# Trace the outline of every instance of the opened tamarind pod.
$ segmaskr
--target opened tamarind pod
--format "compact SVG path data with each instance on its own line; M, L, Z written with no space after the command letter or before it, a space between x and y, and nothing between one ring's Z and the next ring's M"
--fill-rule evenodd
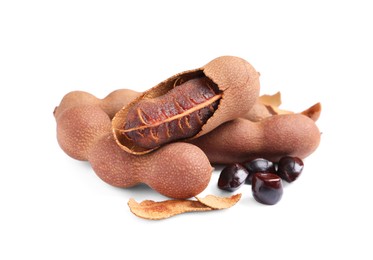
M78 106L73 106L64 110L56 119L57 123L57 139L60 146L64 152L73 158L79 160L88 160L91 164L93 169L98 176L108 184L119 187L128 187L136 185L140 183L145 183L159 193L172 198L187 198L195 196L204 190L208 184L213 170L208 159L201 149L193 145L187 143L177 142L166 146L152 153L142 156L138 156L127 153L118 146L114 139L111 129L111 122L109 117L102 108L96 105L82 105Z
M316 150L320 142L320 132L314 121L310 118L301 114L286 114L282 115L275 115L265 118L258 122L253 122L249 120L241 118L230 121L220 126L211 132L189 142L196 145L205 152L211 163L219 163L223 164L243 162L257 158L264 158L271 161L276 162L282 157L287 155L304 159Z
M131 154L144 154L158 148L164 144L176 141L196 138L209 132L221 124L241 116L248 112L255 102L259 94L259 73L246 61L240 58L231 56L224 56L215 59L200 68L183 72L171 77L145 92L129 104L121 109L114 117L112 121L112 129L116 140L120 147Z

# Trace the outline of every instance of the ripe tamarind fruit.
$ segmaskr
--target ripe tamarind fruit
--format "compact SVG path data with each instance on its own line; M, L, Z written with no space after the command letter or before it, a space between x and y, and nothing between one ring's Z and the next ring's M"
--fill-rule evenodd
M111 130L111 121L108 115L97 105L82 105L80 106L75 106L66 109L56 118L57 124L57 140L63 151L71 157L75 159L84 161L88 160L88 155L93 143L97 140L95 139Z
M239 118L225 123L217 128L213 131L189 142L198 146L205 152L211 163L227 164L230 163L243 162L257 158L264 158L271 161L276 162L282 157L287 155L304 159L316 150L320 142L320 132L314 121L310 118L301 114L285 114L281 115L275 115L265 118L258 122L253 122L247 119Z
M73 91L66 94L62 99L59 105L52 111L57 122L57 139L60 146L68 155L77 160L87 160L88 152L91 145L94 141L94 137L111 129L111 120L117 111L142 93L127 89L118 89L108 94L105 98L101 99L87 92L81 91Z
M153 88L141 93L126 89L114 91L103 99L97 98L89 93L81 91L74 91L67 94L53 112L57 123L57 140L62 149L71 157L80 160L88 160L98 177L109 184L118 187L128 187L144 183L165 196L179 199L192 197L204 190L208 184L213 170L211 163L230 163L243 162L260 157L276 162L282 157L287 155L304 159L318 147L320 140L320 133L315 123L320 114L321 107L316 105L298 114L286 114L276 115L277 111L272 111L260 104L255 106L259 93L259 73L246 61L238 57L225 56L220 57L197 69L180 73L162 82ZM249 115L259 122L254 122L241 118Z
M158 192L166 196L179 199L193 197L203 191L208 185L213 169L206 155L196 146L186 143L173 143L149 154L141 156L131 155L120 148L114 139L111 129L111 121L108 113L112 108L104 110L101 102L91 94L80 92L75 92L64 99L60 106L55 109L54 113L57 124L57 139L60 146L69 156L78 160L88 160L96 174L108 184L119 187L129 187L141 183L145 183ZM120 92L113 92L112 98L116 99L115 95Z
M100 137L96 142L95 142L89 155L89 161L94 171L102 180L111 185L119 187L130 187L143 182L156 191L168 197L182 199L192 197L202 192L207 186L210 180L213 169L208 159L201 149L191 144L179 142L172 143L163 147L156 151L140 156L131 154L124 151L117 145L111 132Z
M259 95L259 73L246 61L240 58L231 56L224 56L215 59L200 68L180 73L162 82L156 86L148 90L120 110L114 117L112 121L113 133L118 144L126 151L133 154L145 154L154 150L167 143L175 141L197 138L211 131L221 124L241 116L248 112L255 102Z

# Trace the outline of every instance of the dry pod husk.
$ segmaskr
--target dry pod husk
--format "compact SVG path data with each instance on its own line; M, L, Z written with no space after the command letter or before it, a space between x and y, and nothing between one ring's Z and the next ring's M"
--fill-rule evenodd
M129 199L128 205L132 213L139 217L146 219L155 220L165 219L176 215L188 212L203 211L209 211L213 209L203 204L198 201L186 200L169 200L158 202L153 201L149 200L142 201L141 203L137 203L134 199Z
M282 93L278 92L273 95L264 95L260 96L250 111L242 117L254 122L257 122L263 119L274 115L289 114L294 114L294 112L292 111L281 109L279 108L282 102L281 99L281 94ZM303 111L299 113L305 115L310 118L314 121L317 121L321 113L321 104L317 102L316 104Z
M165 219L176 215L188 212L206 211L226 209L231 207L237 203L241 199L241 194L237 194L229 197L221 197L213 195L208 195L204 198L200 198L196 197L197 201L195 200L169 200L157 202L150 200L146 200L139 203L131 198L128 203L128 205L132 213L139 217L146 219L155 220Z
M133 154L144 154L158 148L164 144L173 141L191 139L201 136L211 131L221 124L243 115L251 109L259 95L259 73L246 61L238 57L224 56L215 59L200 68L180 73L164 81L145 92L128 105L123 107L115 116L112 121L112 127L117 143L126 151ZM173 110L177 112L169 114L167 113ZM183 88L178 92L177 87ZM184 136L178 134L183 131Z
M241 198L242 194L240 193L227 197L220 197L213 195L208 195L205 197L204 198L196 197L197 200L203 204L213 209L226 209L231 207L235 205Z
M316 103L316 104L301 112L300 114L302 114L310 118L314 121L316 122L319 118L321 113L321 103Z

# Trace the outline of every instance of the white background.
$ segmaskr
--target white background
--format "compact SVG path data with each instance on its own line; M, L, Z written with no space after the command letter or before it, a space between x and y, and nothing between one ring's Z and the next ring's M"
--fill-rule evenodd
M372 10L368 1L207 1L32 1L0 1L0 111L1 115L0 142L0 259L127 259L131 256L143 259L192 259L206 257L210 259L318 259L323 258L372 259L372 170L371 105L372 71L373 67ZM282 108L300 111L320 101L324 107L318 125L323 136L317 151L305 160L305 171L295 183L286 186L282 200L276 206L265 206L253 201L250 186L241 187L242 199L236 206L224 211L185 214L161 221L147 221L134 216L127 206L128 198L162 200L167 199L143 185L128 189L114 188L101 181L87 163L74 160L63 153L56 140L56 125L52 112L66 93L75 90L84 90L102 98L115 89L126 88L143 91L178 72L199 67L220 55L236 55L248 60L261 74L261 94L272 94L281 90L283 98ZM219 173L215 171L205 194L230 195L217 190L216 184Z

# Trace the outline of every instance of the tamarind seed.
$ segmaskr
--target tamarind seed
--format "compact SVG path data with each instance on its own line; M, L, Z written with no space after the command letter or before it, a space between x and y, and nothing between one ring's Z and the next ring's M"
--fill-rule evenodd
M304 165L302 160L301 159L297 157L285 156L280 159L278 165L278 169L277 173L281 178L290 183L296 180L299 176L303 170Z
M249 173L248 172L246 168L242 165L238 163L234 163L236 164L230 164L225 167L220 174L218 181L218 187L221 189L229 191L234 191L244 184L247 177Z
M273 205L280 201L282 197L283 193L283 188L281 179L278 175L271 173L255 173L252 180L252 191L254 199L259 202L265 204L269 205Z
M274 163L270 161L263 158L258 158L244 163L245 168L248 170L249 174L249 175L245 182L247 184L251 184L253 175L256 173L261 172L276 173L276 169Z
M166 143L191 137L197 134L205 123L211 117L218 106L221 95L219 95L216 87L213 82L206 77L199 77L201 78L191 79L175 87L165 95L150 100L146 99L140 101L128 112L126 120L123 127L122 134L137 145L144 148L154 148Z

